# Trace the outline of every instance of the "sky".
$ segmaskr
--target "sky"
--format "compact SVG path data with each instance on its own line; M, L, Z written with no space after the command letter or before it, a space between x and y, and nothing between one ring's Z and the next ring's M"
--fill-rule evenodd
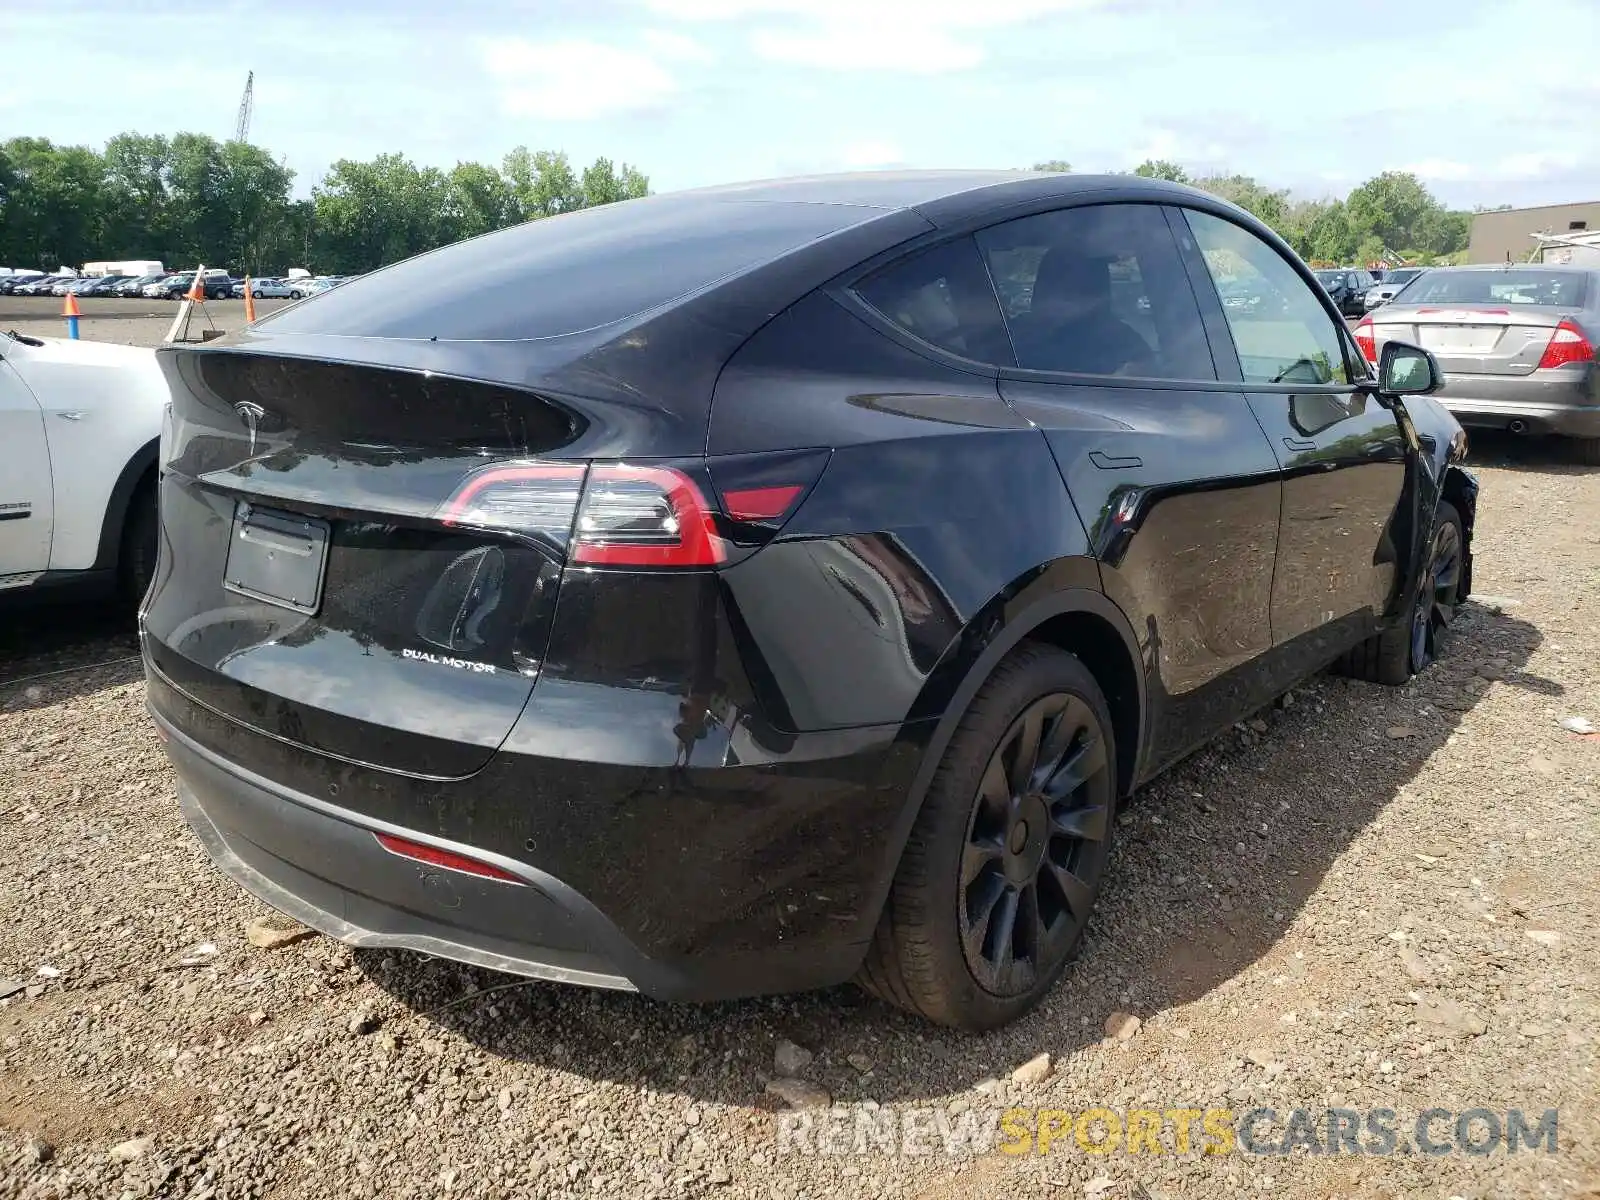
M602 155L644 170L656 191L801 173L906 167L1019 167L1064 158L1080 171L1130 169L1148 156L1176 160L1194 173L1243 173L1306 198L1339 195L1384 169L1412 170L1452 207L1600 200L1600 0L982 0L182 0L0 0L0 45L6 64L70 67L66 78L0 68L0 139L23 134L97 147L119 131L232 133L247 71L256 72L251 142L269 149L297 173L296 193L304 196L333 161L395 151L445 169L462 160L497 163L512 146L565 150L580 164Z

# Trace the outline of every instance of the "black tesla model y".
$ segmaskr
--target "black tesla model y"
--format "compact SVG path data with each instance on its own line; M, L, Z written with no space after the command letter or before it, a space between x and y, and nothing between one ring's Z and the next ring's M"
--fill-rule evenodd
M1469 586L1475 491L1459 426L1427 395L1441 380L1427 352L1394 342L1369 366L1314 277L1270 230L1240 210L1188 188L1134 178L943 172L796 179L665 195L534 221L377 271L210 344L161 350L173 397L163 456L161 562L141 616L149 702L178 772L186 817L222 871L273 906L351 945L401 947L540 978L696 1001L859 981L883 999L954 1027L991 1028L1035 1005L1070 960L1103 882L1118 799L1219 731L1327 664L1392 685L1426 665Z

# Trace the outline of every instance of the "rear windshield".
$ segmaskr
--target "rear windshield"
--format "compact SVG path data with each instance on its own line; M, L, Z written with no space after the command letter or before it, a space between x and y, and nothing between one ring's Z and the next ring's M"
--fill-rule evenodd
M1431 270L1413 280L1396 295L1395 301L1407 304L1487 304L1550 307L1580 307L1584 304L1587 276L1580 272L1560 272L1529 268L1503 270L1465 271Z
M686 296L723 277L773 259L824 236L881 215L882 210L840 205L739 201L670 195L608 205L535 221L421 255L322 292L311 302L286 308L260 322L274 332L449 340L513 340L552 337L612 324Z

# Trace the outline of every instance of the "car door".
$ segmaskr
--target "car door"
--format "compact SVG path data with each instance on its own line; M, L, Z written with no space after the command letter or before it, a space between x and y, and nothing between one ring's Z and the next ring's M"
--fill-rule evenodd
M1156 770L1268 698L1270 684L1263 673L1271 649L1270 602L1281 493L1278 462L1241 391L1218 382L1202 317L1165 211L1156 205L1089 204L1025 217L983 229L975 235L999 295L1019 365L999 372L1001 395L1046 436L1097 558L1105 591L1127 614L1141 642L1151 702L1146 770Z
M1244 227L1208 212L1183 211L1198 253L1191 261L1194 273L1215 286L1202 289L1201 303L1218 306L1229 332L1222 368L1239 382L1284 471L1282 514L1271 609L1274 641L1310 670L1374 629L1380 617L1391 609L1403 574L1397 530L1408 488L1410 446L1396 415L1360 384L1368 375L1340 320L1328 310L1314 286L1280 251ZM1225 306L1217 297L1242 291L1261 297L1256 304Z
M0 589L25 583L31 575L48 568L51 545L53 506L51 465L40 404L19 374L4 358L8 339L0 334Z

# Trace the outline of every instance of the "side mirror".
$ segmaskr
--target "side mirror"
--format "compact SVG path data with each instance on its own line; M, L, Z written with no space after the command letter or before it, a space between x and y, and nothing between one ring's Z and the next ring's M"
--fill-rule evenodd
M1407 343L1391 341L1385 344L1380 355L1379 372L1379 391L1392 395L1427 395L1437 391L1444 385L1444 375L1434 355L1425 349Z

